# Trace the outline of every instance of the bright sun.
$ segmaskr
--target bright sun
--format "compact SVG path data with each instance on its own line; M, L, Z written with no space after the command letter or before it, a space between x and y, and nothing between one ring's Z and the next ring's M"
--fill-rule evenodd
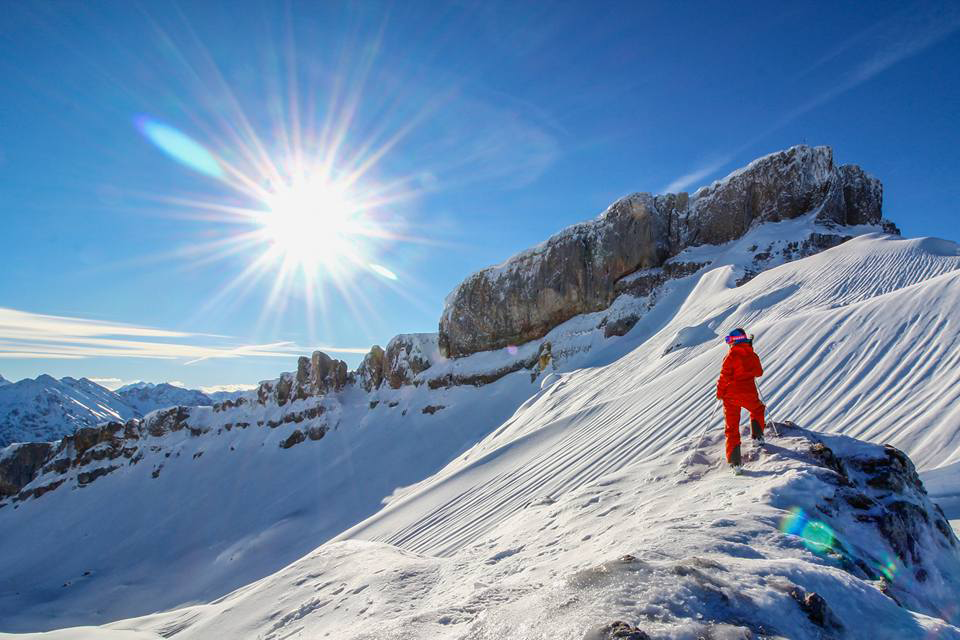
M322 268L326 270L342 270L346 267L364 263L362 229L359 208L343 187L326 181L315 181L294 185L272 195L266 202L268 209L262 216L263 233L272 246L270 250L290 267L299 267L310 275Z

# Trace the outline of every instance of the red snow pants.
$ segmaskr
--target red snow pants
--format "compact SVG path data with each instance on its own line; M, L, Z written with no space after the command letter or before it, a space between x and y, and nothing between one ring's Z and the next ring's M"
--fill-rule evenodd
M723 399L723 405L725 421L726 455L728 462L734 449L741 444L741 439L739 427L742 408L749 411L751 420L758 422L762 434L765 429L765 422L764 418L765 406L759 399L756 394L749 395L732 395Z

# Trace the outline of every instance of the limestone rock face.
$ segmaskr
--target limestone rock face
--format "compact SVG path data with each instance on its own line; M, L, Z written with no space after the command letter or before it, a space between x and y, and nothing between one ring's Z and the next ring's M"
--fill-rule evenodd
M383 378L386 379L391 388L397 389L404 385L412 384L415 376L429 368L437 356L437 334L420 333L418 334L401 334L390 340L384 353L383 366Z
M882 184L854 165L834 166L831 148L798 146L759 159L692 195L685 193L655 196L645 193L632 194L614 203L596 219L569 227L540 245L515 256L504 263L473 274L447 297L439 328L439 353L453 358L518 344L544 336L549 330L576 315L606 309L618 294L617 281L639 270L658 268L687 247L704 244L722 244L739 238L757 223L779 221L815 213L817 221L830 226L882 225ZM887 222L887 231L897 231Z
M361 385L368 392L380 387L384 376L385 351L378 345L374 345L364 358L359 368L358 373Z
M261 382L257 390L257 399L260 405L275 402L281 407L290 402L324 394L333 391L341 391L351 378L345 361L334 359L320 351L314 351L310 358L303 356L299 357L296 373L283 373L279 379Z
M604 309L612 302L613 286L617 279L638 269L657 266L669 256L663 217L658 215L651 197L643 195L618 201L596 220L575 225L554 236L542 244L518 255L503 264L473 274L448 297L440 323L440 349L445 355L457 356L526 342L543 336L553 327L578 314Z
M27 443L12 445L4 451L0 461L0 498L15 495L27 484L32 480L40 469L51 457L55 446L51 443Z

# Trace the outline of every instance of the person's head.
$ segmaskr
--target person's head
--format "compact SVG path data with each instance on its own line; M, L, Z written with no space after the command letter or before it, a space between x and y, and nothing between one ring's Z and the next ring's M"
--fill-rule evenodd
M751 340L743 328L737 328L733 330L726 336L725 341L731 347L737 344L749 344Z

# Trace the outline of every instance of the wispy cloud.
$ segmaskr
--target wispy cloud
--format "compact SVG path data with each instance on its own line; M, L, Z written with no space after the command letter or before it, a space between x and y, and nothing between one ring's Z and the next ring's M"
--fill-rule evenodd
M19 359L135 358L182 360L187 364L215 358L236 358L263 357L288 358L292 355L307 353L310 349L288 341L265 344L236 344L227 337L162 329L79 318L41 314L0 307L0 358ZM322 346L318 349L332 353L367 353L367 348Z
M115 390L125 384L125 382L119 378L113 377L90 377L89 380L98 384L110 390Z
M868 47L869 52L854 64L848 64L845 71L827 88L816 92L776 118L728 155L692 170L670 183L664 190L668 192L679 191L716 173L740 154L807 113L826 104L877 76L896 64L918 54L960 30L960 6L953 3L933 3L927 5L911 6L900 13L870 26L829 51L800 73L796 80L822 68L833 67L849 55L856 55Z
M218 392L227 391L225 392L245 391L257 388L258 385L254 384L222 384L224 385L202 386L200 387L200 391L208 394Z
M748 147L807 113L872 79L896 64L927 49L960 29L960 8L953 4L935 6L905 14L898 20L885 22L866 31L872 42L873 51L843 74L836 83L806 100L784 114L742 146L741 149Z
M680 176L663 188L663 192L675 192L682 191L691 185L699 182L705 178L710 176L720 170L732 160L732 156L727 155L699 167L685 174Z

